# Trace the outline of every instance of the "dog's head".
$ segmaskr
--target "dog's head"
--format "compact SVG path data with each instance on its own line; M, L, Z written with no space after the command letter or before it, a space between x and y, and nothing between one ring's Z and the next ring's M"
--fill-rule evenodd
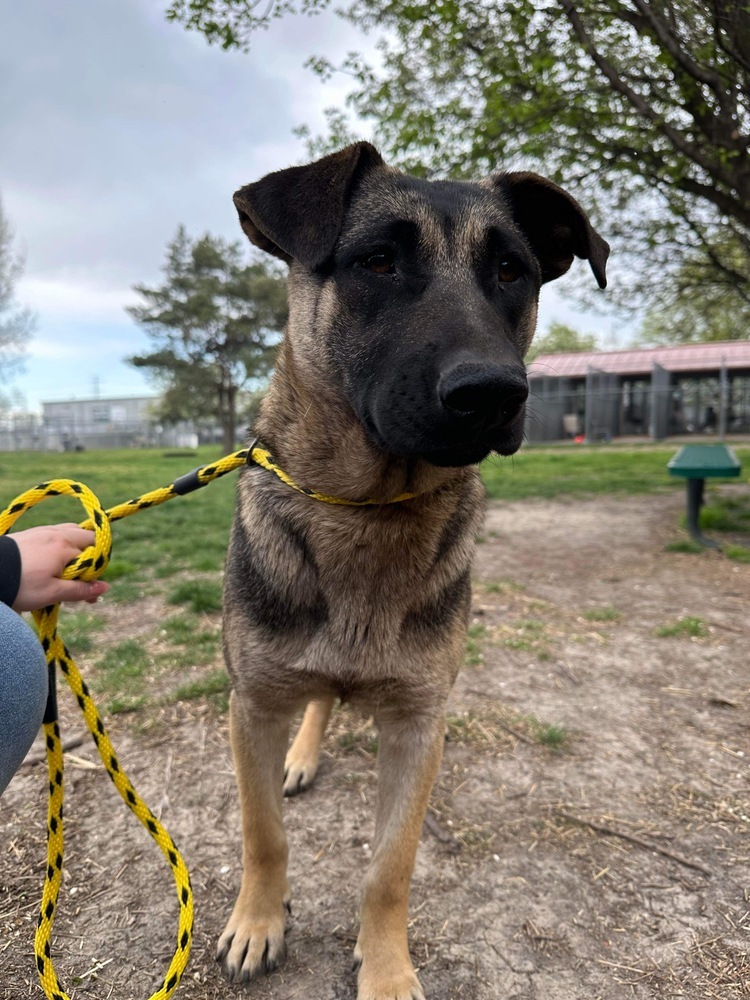
M298 336L335 381L372 441L387 453L425 460L437 466L456 466L479 462L492 451L510 455L520 447L528 388L523 358L534 332L540 284L565 274L575 257L587 259L600 286L604 288L608 245L592 228L580 205L557 185L533 173L498 173L476 184L420 180L387 167L372 145L363 141L308 165L275 172L234 194L242 228L254 244L290 264L290 336Z

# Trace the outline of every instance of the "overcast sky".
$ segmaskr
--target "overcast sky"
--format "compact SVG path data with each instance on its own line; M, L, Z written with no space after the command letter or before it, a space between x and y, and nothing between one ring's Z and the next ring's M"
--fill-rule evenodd
M182 223L194 237L206 232L242 240L231 198L233 190L267 172L305 159L305 144L291 133L302 122L321 132L324 107L342 103L349 82L343 76L323 85L302 65L312 53L337 57L364 44L354 30L330 13L314 18L285 19L257 37L250 54L224 52L163 18L167 0L0 0L0 197L26 259L25 275L18 285L18 298L37 312L38 322L23 375L14 381L31 410L47 399L117 395L154 391L142 373L122 361L147 347L147 338L123 310L135 300L131 285L158 283L166 245ZM611 322L579 314L548 287L543 292L540 328L556 318L612 339Z

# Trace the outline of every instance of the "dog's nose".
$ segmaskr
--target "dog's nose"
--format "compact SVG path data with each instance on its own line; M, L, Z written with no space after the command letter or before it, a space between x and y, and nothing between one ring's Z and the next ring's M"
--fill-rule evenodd
M438 394L443 407L457 415L507 424L517 416L528 396L528 386L525 373L512 365L499 366L481 363L462 362L443 374L438 383Z

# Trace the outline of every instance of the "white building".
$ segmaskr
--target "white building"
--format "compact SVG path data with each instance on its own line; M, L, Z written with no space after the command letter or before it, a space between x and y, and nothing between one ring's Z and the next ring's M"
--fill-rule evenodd
M42 403L45 447L52 450L66 450L142 446L150 443L157 444L162 442L153 439L158 422L154 414L158 398L154 396L71 399Z
M43 402L42 430L36 447L46 450L74 450L153 446L164 447L196 448L199 442L198 430L190 421L174 425L164 425L157 415L159 396L128 396L123 397L70 399ZM202 429L211 441L217 436L212 427Z

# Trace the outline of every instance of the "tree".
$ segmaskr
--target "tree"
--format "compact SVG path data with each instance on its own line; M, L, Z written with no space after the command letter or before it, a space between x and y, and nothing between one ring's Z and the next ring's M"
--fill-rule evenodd
M675 275L674 294L670 301L653 306L646 314L638 340L642 344L655 345L715 341L750 340L750 300L737 292L731 282L701 283L701 271L704 263L700 254L694 252L687 255ZM726 252L741 257L742 250L728 242Z
M381 69L374 71L354 54L341 67L355 76L352 110L377 124L379 141L409 169L471 176L511 164L539 169L579 194L588 206L597 202L600 226L614 240L616 256L630 255L632 281L620 280L621 298L632 304L668 298L683 255L691 249L700 252L705 266L692 274L696 289L728 282L750 302L750 0L405 0L349 0L346 16L364 29L384 32ZM262 6L249 0L176 0L167 15L229 48L247 46L251 32L292 10L316 10L326 3L304 0ZM347 131L339 110L330 114L337 140ZM335 68L321 59L312 62L323 76ZM727 240L741 252L727 255Z
M531 362L541 355L546 354L567 352L592 351L598 349L595 335L582 333L567 325L557 322L551 322L546 334L535 338L526 357L527 363Z
M23 270L23 256L12 248L14 234L0 200L0 382L7 382L17 371L21 363L26 345L31 335L34 326L35 318L31 310L19 305L15 298L15 285ZM0 402L4 402L4 394L0 394Z
M236 420L238 393L250 380L265 378L273 365L275 349L287 317L286 280L270 262L244 263L241 246L207 234L193 242L182 226L168 247L163 284L156 288L133 286L145 303L126 309L137 323L145 327L153 343L153 353L131 357L128 361L138 367L148 368L164 392L161 414L164 419L183 419L215 414L221 424L225 451L230 452L236 444Z

